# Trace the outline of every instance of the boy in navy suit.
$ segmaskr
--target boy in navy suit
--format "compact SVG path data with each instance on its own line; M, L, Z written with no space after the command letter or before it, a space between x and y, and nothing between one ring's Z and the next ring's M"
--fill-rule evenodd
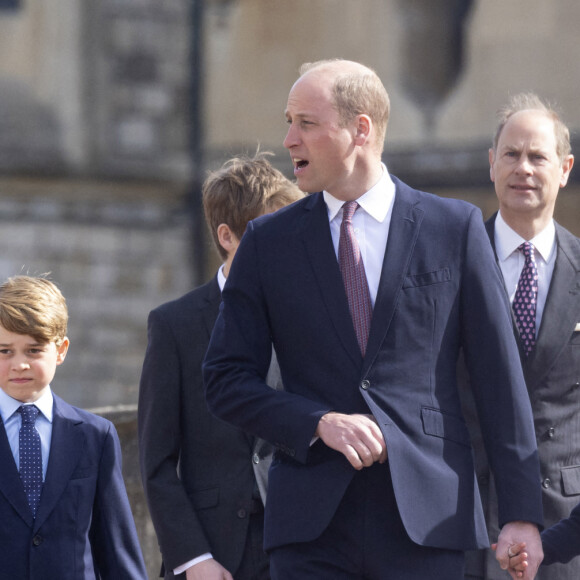
M50 386L57 366L64 362L70 342L66 335L68 316L65 299L53 283L42 277L16 276L0 285L0 463L0 580L49 579L69 580L112 579L144 580L147 575L121 471L121 449L115 428L108 420L72 406L53 393Z

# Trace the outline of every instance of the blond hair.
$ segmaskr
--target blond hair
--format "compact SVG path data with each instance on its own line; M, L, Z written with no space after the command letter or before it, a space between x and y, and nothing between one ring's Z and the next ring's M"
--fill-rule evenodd
M57 347L61 345L67 333L68 311L65 299L56 285L43 276L35 277L23 275L18 275L7 279L0 287L0 325L6 330L17 334L31 336L40 343L54 342Z
M571 152L570 135L568 127L562 121L559 114L549 103L542 100L539 96L534 93L529 92L527 93L520 93L512 96L508 104L501 108L498 112L498 126L494 137L492 146L494 151L496 151L501 133L507 122L515 113L528 110L540 112L544 114L553 121L556 140L556 152L561 162L563 162Z
M380 78L374 70L362 64L341 59L329 59L305 63L299 68L300 77L315 69L331 69L337 71L332 88L334 103L343 127L351 121L358 115L365 114L369 116L376 130L376 146L381 153L383 149L390 110L390 102L388 94Z
M211 232L216 246L222 258L226 260L227 254L220 244L216 228L221 224L227 224L239 241L242 237L248 222L261 215L275 210L304 197L304 193L267 160L267 156L274 154L268 152L258 152L254 157L242 156L235 157L224 163L220 169L211 173L204 183L202 191L203 205L206 221Z

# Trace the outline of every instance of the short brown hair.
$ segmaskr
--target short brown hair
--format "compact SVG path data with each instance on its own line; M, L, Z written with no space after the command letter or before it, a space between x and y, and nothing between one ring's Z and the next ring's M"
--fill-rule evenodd
M304 64L299 68L300 77L316 68L325 68L340 67L342 63L351 65L348 70L337 72L332 90L335 105L343 126L353 120L357 115L364 114L368 115L376 128L377 147L380 153L383 150L390 110L390 102L388 94L380 78L374 70L362 64L340 59L329 59Z
M60 346L66 336L68 320L68 311L65 299L56 285L44 276L35 277L23 275L19 275L7 279L0 287L0 325L6 330L17 334L31 336L40 343L55 342L56 346Z
M244 155L235 157L225 162L223 166L209 175L204 183L202 191L205 217L218 251L223 260L227 258L227 254L220 244L216 230L220 224L227 224L236 237L241 240L249 221L261 215L275 210L304 197L304 193L267 160L267 156L274 154L268 152L258 152L253 158Z
M527 110L536 111L543 113L553 121L556 140L556 152L562 163L571 152L570 135L568 127L562 121L559 114L551 104L542 100L539 96L534 93L528 93L520 93L512 96L508 104L501 108L498 112L498 126L493 141L493 150L496 151L500 136L502 131L510 117L516 113Z

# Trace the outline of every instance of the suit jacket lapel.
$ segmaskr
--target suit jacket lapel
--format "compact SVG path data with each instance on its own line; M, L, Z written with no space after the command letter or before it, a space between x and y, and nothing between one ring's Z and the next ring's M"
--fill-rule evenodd
M51 448L46 478L43 488L39 507L37 513L34 528L38 529L50 514L66 487L76 466L81 458L85 441L84 432L78 427L84 422L73 408L54 394L54 406Z
M580 245L574 237L556 223L556 233L557 253L555 265L535 349L524 363L524 372L527 384L530 390L540 381L551 368L554 362L570 340L576 323L580 321L580 302L576 299L571 299L571 295L578 295L580 291Z
M301 222L300 229L306 252L311 263L313 272L319 286L326 307L335 329L354 364L359 368L363 359L357 341L349 310L348 303L338 263L332 242L326 204L321 193L311 195L309 203L305 205L306 214Z
M0 470L0 491L6 498L23 520L32 528L34 521L22 483L13 457L4 426L0 419L0 464L2 467Z
M398 295L401 290L418 235L424 214L410 194L413 191L393 176L396 187L396 191L386 249L380 278L378 291L372 317L369 339L364 363L363 374L371 365L389 328L396 306Z
M495 244L495 220L497 216L497 212L484 223L494 254L499 269L499 262L496 251ZM518 348L522 365L523 367L528 357L524 355L523 346L516 320L512 307L510 309L514 334ZM509 300L509 293L507 289L503 275L500 275L505 292Z

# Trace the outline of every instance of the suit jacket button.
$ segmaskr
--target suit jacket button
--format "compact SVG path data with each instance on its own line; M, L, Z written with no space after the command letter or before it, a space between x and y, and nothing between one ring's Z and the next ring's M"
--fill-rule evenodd
M246 510L242 508L243 509L239 509L237 513L238 518L243 519L247 516L247 514Z
M368 390L370 387L370 381L369 381L365 379L365 380L362 381L360 385L363 390Z
M555 435L555 429L554 427L550 427L547 432L548 436L548 437L553 438Z
M43 540L42 536L41 536L37 534L33 537L32 542L34 546L38 546L42 544Z
M551 486L551 481L549 478L545 478L542 482L542 487L546 489L550 488Z
M252 457L252 460L254 464L259 464L260 460L258 453L254 453Z

